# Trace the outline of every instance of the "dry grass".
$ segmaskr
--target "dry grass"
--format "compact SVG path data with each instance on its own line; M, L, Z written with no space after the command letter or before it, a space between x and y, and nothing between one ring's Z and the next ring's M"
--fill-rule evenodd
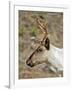
M47 66L48 65L42 64L38 65L32 68L31 68L28 66L27 66L25 62L26 62L26 60L30 54L34 51L31 47L32 42L33 43L30 39L31 37L35 37L36 39L40 34L41 36L41 32L39 30L35 21L35 17L37 16L43 19L48 23L48 29L49 33L48 35L50 40L52 44L56 46L56 47L63 48L63 14L61 13L55 13L47 12L49 13L45 12L32 12L28 11L30 12L26 11L25 12L23 11L19 11L19 79L23 79L34 78L40 78L53 77L57 77L57 75L50 70L49 69ZM63 73L62 71L61 73Z

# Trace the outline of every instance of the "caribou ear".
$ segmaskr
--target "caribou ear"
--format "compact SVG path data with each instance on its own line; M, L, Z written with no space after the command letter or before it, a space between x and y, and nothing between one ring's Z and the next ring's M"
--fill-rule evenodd
M50 50L50 40L47 38L46 37L45 44L45 48L48 50Z

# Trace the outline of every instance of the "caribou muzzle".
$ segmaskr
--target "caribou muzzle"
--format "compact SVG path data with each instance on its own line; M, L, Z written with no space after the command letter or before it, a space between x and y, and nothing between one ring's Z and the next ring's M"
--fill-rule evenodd
M31 60L27 60L26 63L29 67L34 67L35 65Z

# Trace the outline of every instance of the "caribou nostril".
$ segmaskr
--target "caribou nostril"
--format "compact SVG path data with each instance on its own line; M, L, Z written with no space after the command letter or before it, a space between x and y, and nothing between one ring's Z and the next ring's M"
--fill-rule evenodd
M34 67L34 64L32 62L26 61L26 64L31 67Z

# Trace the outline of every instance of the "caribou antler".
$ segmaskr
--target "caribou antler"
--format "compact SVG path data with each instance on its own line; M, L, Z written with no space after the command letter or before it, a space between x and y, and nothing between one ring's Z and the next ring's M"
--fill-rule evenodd
M41 20L38 18L36 18L36 20L39 26L40 30L44 33L44 37L43 37L42 41L43 43L46 38L48 34L47 28L47 24L45 24L39 21Z
M26 62L26 63L28 66L31 61L31 59L33 56L43 44L43 43L45 40L48 41L46 40L48 33L46 24L42 24L42 23L39 18L36 18L36 22L37 22L40 29L44 34L44 36L42 40L39 45L35 50L28 58ZM31 65L32 68L34 65Z

